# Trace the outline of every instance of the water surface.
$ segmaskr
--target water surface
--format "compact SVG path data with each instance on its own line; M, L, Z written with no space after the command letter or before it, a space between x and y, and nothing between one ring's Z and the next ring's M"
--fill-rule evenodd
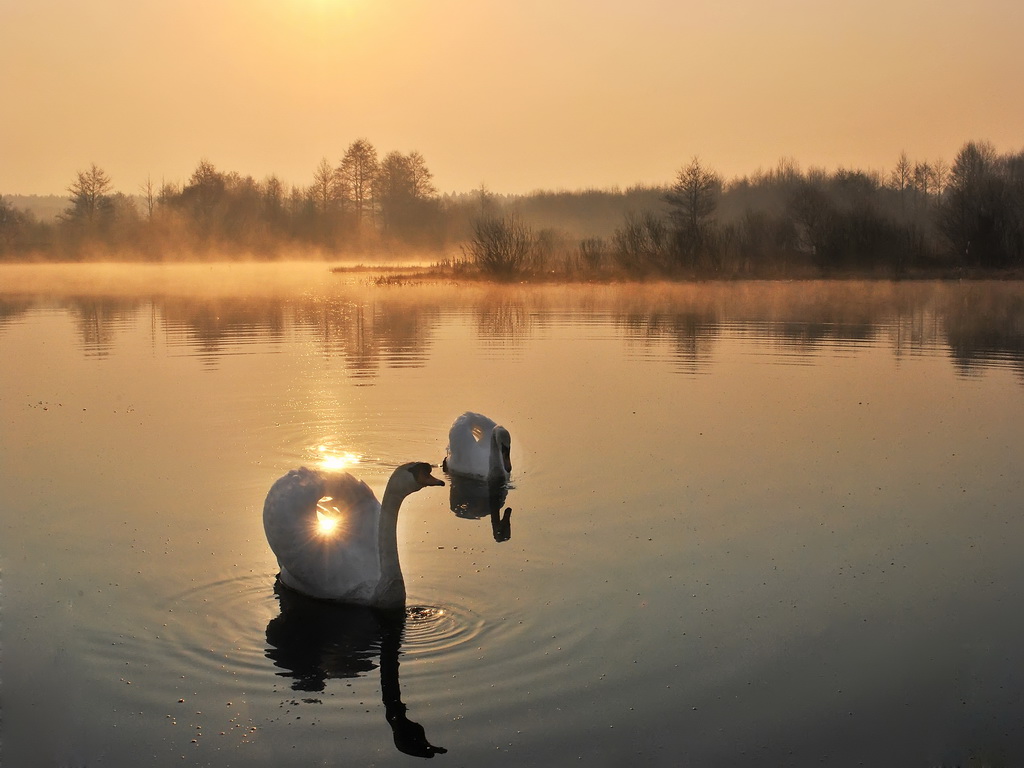
M1024 287L1010 283L761 283L624 286L379 285L361 273L332 274L321 266L201 266L170 268L0 268L0 525L2 529L2 755L4 765L408 765L415 753L448 765L885 765L1018 764L1024 762L1024 621L1020 455L1024 455ZM490 414L513 432L513 486L497 501L458 486L423 490L404 504L398 532L411 609L398 626L365 611L336 610L279 595L261 524L262 499L273 480L292 467L343 457L379 494L393 466L409 460L441 461L451 420L468 408Z

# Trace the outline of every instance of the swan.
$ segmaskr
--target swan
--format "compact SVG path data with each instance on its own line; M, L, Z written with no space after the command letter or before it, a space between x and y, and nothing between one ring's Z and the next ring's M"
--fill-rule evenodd
M289 472L275 482L269 491L264 505L263 520L267 540L280 565L279 579L286 586L308 596L386 609L404 609L406 592L399 560L396 530L400 505L407 496L427 486L444 486L444 482L432 476L430 463L412 462L397 467L389 479L381 503L367 485L346 472L334 472L303 467Z
M454 475L477 478L492 482L507 482L512 468L510 457L510 435L508 430L482 414L467 412L456 418L450 429L447 454L443 464L444 470Z

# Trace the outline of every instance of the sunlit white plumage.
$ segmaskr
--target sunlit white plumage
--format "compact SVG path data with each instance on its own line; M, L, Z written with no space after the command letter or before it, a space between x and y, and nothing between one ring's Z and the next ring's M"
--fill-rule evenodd
M452 474L495 482L508 482L512 467L510 456L511 439L508 430L482 414L466 412L454 421L449 432L449 441L444 466L446 471Z
M445 484L430 474L430 464L414 462L398 466L389 480L381 503L367 485L346 472L302 468L290 471L274 483L266 497L263 518L266 537L280 565L280 579L286 586L313 597L385 608L403 607L405 602L405 587L398 557L397 524L400 505L406 497L424 487ZM332 527L319 525L319 515L337 516L337 524Z

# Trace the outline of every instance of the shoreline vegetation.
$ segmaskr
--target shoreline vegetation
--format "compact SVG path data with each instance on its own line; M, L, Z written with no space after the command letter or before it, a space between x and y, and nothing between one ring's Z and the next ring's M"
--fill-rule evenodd
M681 167L670 186L503 196L482 189L462 194L438 194L423 156L392 151L382 157L367 139L351 143L337 167L322 159L309 185L286 187L276 176L259 181L201 161L186 183L154 185L149 179L133 195L115 190L114 183L97 164L77 173L64 198L45 198L49 211L25 197L0 196L0 263L209 263L225 261L350 261L334 271L373 270L384 283L431 279L494 280L514 282L759 279L1024 279L1024 151L1002 154L985 141L965 143L950 165L942 161L913 161L903 152L890 172L801 170L793 160L783 160L773 169L726 181L695 157Z

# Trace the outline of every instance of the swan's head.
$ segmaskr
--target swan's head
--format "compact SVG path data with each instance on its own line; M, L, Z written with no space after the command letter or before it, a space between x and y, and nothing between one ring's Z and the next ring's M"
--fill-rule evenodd
M501 426L496 426L493 431L492 438L501 458L501 463L505 473L510 474L512 470L510 454L511 442L510 434L507 429Z
M398 467L393 474L391 483L397 483L397 489L406 494L412 493L429 486L444 486L445 482L431 475L432 465L425 462L411 462Z

